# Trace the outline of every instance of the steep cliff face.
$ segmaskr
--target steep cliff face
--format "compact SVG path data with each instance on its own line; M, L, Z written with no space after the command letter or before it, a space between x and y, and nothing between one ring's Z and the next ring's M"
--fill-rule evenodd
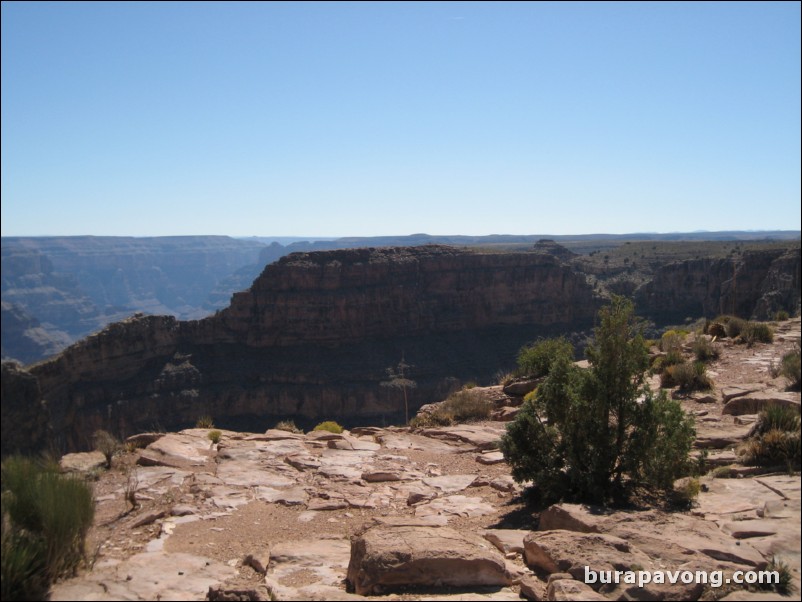
M753 317L757 319L771 319L778 310L784 310L792 314L800 314L800 302L802 255L799 248L789 250L775 259L770 266L767 274L760 287L760 297L753 312Z
M2 392L2 447L0 451L3 456L13 453L31 454L48 448L52 440L52 424L47 404L43 402L37 378L15 362L3 362L2 363L2 376L0 380Z
M799 303L799 248L786 251L782 250L748 251L738 256L720 259L701 258L671 263L658 269L652 279L637 290L634 295L638 311L662 323L682 322L687 317L713 317L720 314L733 314L747 318L751 316L767 318L768 307L772 312L782 308L794 313Z
M211 414L219 426L265 428L288 415L308 425L327 418L350 424L397 421L404 413L400 393L379 385L386 377L386 369L403 358L413 366L408 375L419 383L412 395L412 407L440 398L457 379L489 379L497 369L511 366L519 346L539 335L590 325L598 304L584 278L556 259L540 253L483 254L442 247L400 249L365 249L295 254L267 267L249 290L235 295L231 307L203 320L180 322L170 317L136 317L114 325L70 347L55 358L31 367L51 408L53 422L66 448L86 447L88 434L100 427L123 433L159 426L170 429L191 425L202 414Z
M438 246L423 246L411 248L363 249L294 254L268 266L248 291L235 294L230 307L219 314L219 321L240 340L257 347L315 342L344 344L379 337L415 336L479 329L490 326L532 324L543 326L568 325L589 317L588 308L593 308L592 295L584 280L551 256L542 254L485 254Z

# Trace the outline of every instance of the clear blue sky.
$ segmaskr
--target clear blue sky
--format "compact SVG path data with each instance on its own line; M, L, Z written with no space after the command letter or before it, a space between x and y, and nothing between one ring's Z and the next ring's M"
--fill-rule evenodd
M193 234L335 236L409 234L568 233L800 228L800 3L291 3L2 3L2 235L148 235Z

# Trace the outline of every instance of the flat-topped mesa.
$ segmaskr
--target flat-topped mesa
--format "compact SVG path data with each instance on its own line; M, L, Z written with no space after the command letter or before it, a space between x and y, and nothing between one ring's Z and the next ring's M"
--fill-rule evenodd
M428 246L401 248L369 248L293 254L267 266L248 291L235 294L230 307L215 317L235 338L252 346L290 345L309 342L339 344L378 337L417 336L504 325L533 324L544 326L566 325L592 318L595 307L592 291L584 279L549 255L537 253L484 253L442 246Z

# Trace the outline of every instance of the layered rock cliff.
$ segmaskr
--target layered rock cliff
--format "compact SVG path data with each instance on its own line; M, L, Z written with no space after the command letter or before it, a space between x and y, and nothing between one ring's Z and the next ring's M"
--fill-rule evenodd
M403 360L412 366L406 375L418 384L409 392L411 409L442 398L459 380L489 381L498 370L512 368L518 348L537 337L587 330L603 300L569 254L551 244L543 244L525 253L478 252L439 246L343 250L291 254L266 267L248 290L234 294L230 306L203 320L180 321L173 317L136 315L73 345L54 358L28 367L44 398L59 445L65 450L87 448L92 431L101 427L122 435L154 428L177 429L190 426L202 415L213 416L218 426L252 431L269 427L289 417L306 427L331 418L347 425L392 423L404 419L403 397L399 391L381 385L389 369ZM665 265L635 293L639 312L661 324L734 311L743 317L799 306L799 247L786 250L748 251L733 259L694 259Z
M795 248L747 251L740 255L726 258L700 258L670 263L657 269L652 279L635 291L634 296L639 311L661 323L681 323L685 318L712 317L722 314L731 314L746 318L770 319L777 310L798 311L800 300L800 247Z
M307 425L333 418L347 424L394 422L404 416L401 393L380 385L388 369L403 359L413 366L407 375L418 383L410 398L413 408L443 396L457 379L489 379L498 369L510 367L520 346L537 336L590 326L598 304L583 276L547 253L500 254L470 252L446 247L426 246L414 248L366 249L294 254L266 267L249 290L235 295L230 307L204 320L182 322L165 316L140 316L118 323L72 346L55 358L29 367L39 382L64 448L86 448L88 434L101 427L125 434L156 426L173 429L190 425L207 413L221 426L264 428L287 416Z

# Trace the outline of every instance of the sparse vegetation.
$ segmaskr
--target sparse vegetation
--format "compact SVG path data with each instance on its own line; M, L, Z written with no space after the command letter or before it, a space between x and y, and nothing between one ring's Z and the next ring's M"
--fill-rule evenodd
M84 541L94 515L94 505L91 486L82 479L60 474L52 466L44 466L28 458L12 457L2 462L2 596L3 600L26 599L44 599L51 583L58 578L72 574L84 558Z
M388 380L380 382L380 385L384 387L399 389L403 391L405 418L405 424L409 424L409 413L408 390L416 387L417 383L405 375L412 366L406 363L402 355L402 358L394 370L394 367L387 368L387 374Z
M621 297L614 297L611 305L600 311L595 343L588 348L587 353L591 366L590 370L579 370L565 353L558 356L551 365L548 376L540 386L535 399L525 403L515 420L509 424L500 445L518 483L533 479L542 500L571 499L604 503L611 499L623 499L637 486L668 492L675 481L691 469L688 456L694 436L693 420L685 415L679 404L662 393L654 395L643 380L648 364L648 355L635 318L633 303Z
M293 420L283 420L276 424L275 429L298 434L303 434L303 430L296 426Z
M702 362L706 362L720 358L720 351L717 345L711 342L712 341L704 336L697 336L693 344L692 350L697 360Z
M315 426L313 430L316 431L327 431L333 433L338 434L342 433L344 429L337 422L333 421L324 421Z
M661 388L668 388L678 386L681 392L686 393L694 391L706 391L713 388L713 383L707 374L705 364L699 361L691 363L684 361L680 363L666 368L661 375Z
M740 340L744 342L750 347L758 342L763 343L772 343L774 334L770 326L766 323L749 321L745 325L740 334Z
M746 320L730 315L720 315L712 322L721 324L724 328L727 337L734 339L738 337L741 333L746 324Z
M673 502L680 506L689 508L697 498L701 490L701 485L699 479L695 477L685 477L680 479L674 484L673 495Z
M760 412L754 435L740 446L738 453L745 464L768 467L783 466L790 470L799 469L802 462L802 439L800 433L800 416L797 408L773 405Z
M574 349L570 342L563 338L541 340L520 350L517 358L519 375L530 378L538 378L547 376L553 363L560 358L567 358L573 361Z
M774 319L776 321L785 321L789 319L790 317L789 312L784 310L777 310L779 311L775 312Z
M103 454L106 460L106 468L111 469L113 456L120 450L120 444L119 440L107 431L103 430L96 430L93 435L93 440L95 449Z
M213 429L215 425L211 416L207 415L204 415L199 417L196 423L195 427L201 429Z
M215 445L219 443L222 436L222 431L216 429L208 431L207 438Z
M800 353L800 348L797 344L796 348L783 355L780 366L779 374L785 377L788 383L788 387L793 390L799 391L802 387L802 359Z
M419 414L411 421L410 425L417 428L435 426L443 426L477 420L484 420L489 418L492 408L492 404L486 400L481 390L471 389L463 389L451 395L431 412Z

